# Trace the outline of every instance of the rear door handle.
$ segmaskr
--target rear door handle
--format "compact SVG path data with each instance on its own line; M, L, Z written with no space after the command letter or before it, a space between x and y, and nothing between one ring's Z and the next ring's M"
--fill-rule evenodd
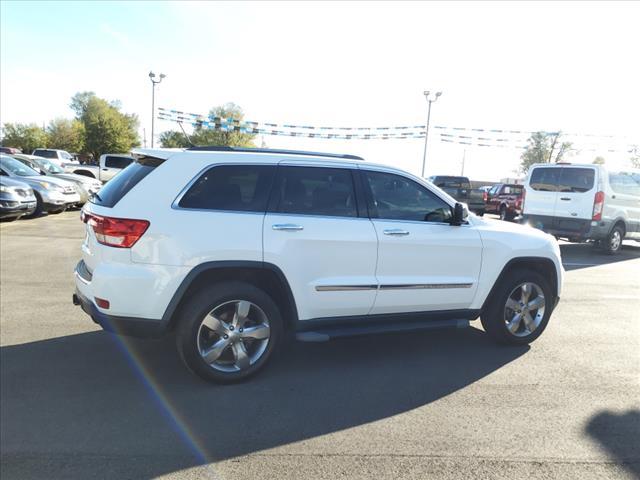
M571 199L567 197L561 197L560 200L566 201L570 201Z
M276 224L272 225L272 230L287 231L298 231L303 230L304 227L300 225L292 224Z
M387 229L383 230L384 235L397 236L404 236L409 235L410 232L406 230L400 229Z

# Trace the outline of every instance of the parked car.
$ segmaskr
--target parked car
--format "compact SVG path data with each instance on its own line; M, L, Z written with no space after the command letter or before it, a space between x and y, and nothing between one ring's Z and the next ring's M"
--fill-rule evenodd
M23 152L20 149L12 147L8 147L0 146L0 153L12 154L21 153Z
M54 149L38 148L33 151L32 155L40 157L49 159L57 164L62 168L66 169L68 164L71 168L80 164L68 151L58 149Z
M440 175L428 177L428 180L436 186L444 191L460 202L467 204L469 209L480 216L484 215L485 211L485 204L487 197L487 192L480 189L473 189L468 178L460 176L445 176Z
M487 213L492 213L500 215L500 219L508 221L512 220L522 214L522 203L524 186L515 184L496 184L488 192L488 196L485 209Z
M525 196L523 212L523 221L535 227L559 237L575 242L591 241L609 253L617 253L621 248L623 238L640 240L640 170L610 170L603 165L585 164L536 164L531 167L525 183Z
M81 260L75 269L76 291L72 300L105 329L127 335L158 336L174 329L179 353L190 370L211 381L234 382L253 374L264 366L286 333L304 341L322 341L344 336L468 325L468 321L480 317L486 333L498 342L513 345L529 344L543 332L561 293L563 274L559 246L553 237L530 227L468 216L465 207L432 184L399 169L366 163L356 156L229 147L197 147L185 150L138 150L139 159L109 182L81 211L86 230Z
M40 173L25 165L17 159L7 155L0 154L0 175L7 176L25 183L33 189L36 199L36 208L33 214L38 215L43 212L54 213L60 213L66 209L69 205L73 205L80 202L80 196L76 189L75 185L67 181L53 177L43 177Z
M55 163L45 158L29 155L16 154L12 156L33 169L44 175L52 176L66 180L75 184L80 195L80 199L79 206L84 205L88 200L90 196L98 192L102 187L102 183L95 179L77 174L67 173Z
M0 218L15 220L25 215L31 215L35 211L37 203L33 190L25 183L13 179L6 176L0 176Z
M86 165L75 166L68 171L76 174L95 178L104 183L110 180L123 169L130 165L134 160L134 158L128 155L114 154L105 154L100 156L98 165Z

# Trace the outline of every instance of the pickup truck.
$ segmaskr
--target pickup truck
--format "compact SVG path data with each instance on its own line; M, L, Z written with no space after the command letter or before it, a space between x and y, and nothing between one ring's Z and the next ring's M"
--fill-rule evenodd
M99 159L99 165L73 165L70 169L68 164L66 170L66 171L70 173L96 178L104 183L110 180L118 173L134 161L134 158L128 155L120 154L102 154Z
M496 184L489 190L486 205L486 212L500 215L501 220L509 221L522 214L522 207L524 186L515 184Z
M487 197L487 192L480 189L472 189L469 178L460 176L444 176L438 175L436 176L431 176L427 179L433 184L452 196L457 201L468 205L469 210L480 216L484 216Z

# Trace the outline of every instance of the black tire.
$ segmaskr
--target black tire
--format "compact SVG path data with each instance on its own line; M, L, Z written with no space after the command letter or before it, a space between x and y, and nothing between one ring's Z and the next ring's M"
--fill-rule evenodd
M483 208L482 210L478 210L476 213L478 216L483 217L485 213L485 211Z
M537 339L546 328L554 305L553 291L548 280L538 272L531 270L524 269L522 270L512 270L506 274L494 291L486 306L481 314L481 322L486 333L495 341L501 344L512 345L526 345ZM545 302L543 315L536 328L528 334L521 333L522 336L517 336L509 331L506 321L505 312L507 301L513 291L524 283L531 283L537 285L543 293Z
M36 207L34 211L29 215L25 218L34 218L38 217L42 215L44 210L44 203L42 199L42 198L38 192L34 191L34 194L36 198Z
M48 213L53 214L59 214L65 212L67 208L66 204L64 207L54 210L49 211Z
M620 252L622 248L622 240L624 239L625 233L624 228L620 225L615 225L607 237L607 239L601 242L602 247L605 253L612 255L616 254Z
M499 212L500 220L504 221L508 221L508 217L506 207L503 205L502 205Z
M187 367L195 374L208 381L219 383L233 383L241 381L255 374L264 367L279 345L283 332L283 322L279 309L270 296L260 289L250 284L241 282L216 283L205 287L190 298L187 305L182 309L176 331L176 343L179 354ZM254 303L247 318L256 313L254 305L267 317L269 326L269 333L268 342L262 354L246 368L236 371L228 372L220 370L206 362L200 352L201 338L201 325L203 321L213 309L222 308L232 301L245 301ZM219 341L223 338L212 330L206 332L209 336L213 336L215 341ZM228 347L224 348L222 356L235 354L234 347L230 345L232 351L227 351ZM237 328L237 332L243 331Z

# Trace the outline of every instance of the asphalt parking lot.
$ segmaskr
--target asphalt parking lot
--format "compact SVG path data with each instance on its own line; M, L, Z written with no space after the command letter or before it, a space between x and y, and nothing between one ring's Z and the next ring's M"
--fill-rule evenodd
M500 348L488 341L477 321L465 330L346 339L322 344L291 344L264 373L242 385L211 386L185 371L169 338L156 341L125 340L102 332L71 301L74 266L79 257L83 228L77 212L0 224L0 269L1 479L26 478L374 478L378 479L475 478L572 478L587 479L640 478L640 243L627 242L621 255L611 257L596 253L587 245L562 245L567 273L563 297L544 335L530 347Z

